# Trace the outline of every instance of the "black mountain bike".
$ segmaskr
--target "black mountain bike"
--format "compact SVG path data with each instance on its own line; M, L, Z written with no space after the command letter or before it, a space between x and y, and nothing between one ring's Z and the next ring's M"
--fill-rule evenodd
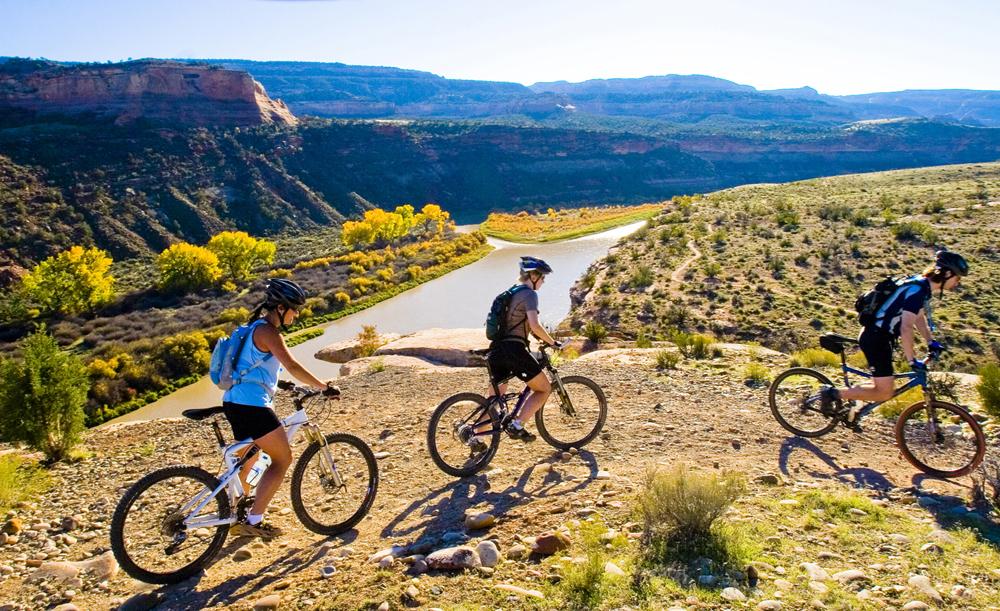
M498 450L501 433L519 413L530 391L527 386L519 393L501 393L499 386L507 381L494 382L490 371L493 395L488 398L476 393L460 393L448 398L436 408L430 420L427 437L428 448L432 458L439 468L451 475L461 477L472 475L484 469L490 462ZM578 376L561 377L548 356L548 346L542 346L539 353L539 363L548 373L553 389L545 405L535 415L535 423L541 437L549 444L558 449L581 448L594 439L602 430L607 414L607 400L599 385L586 377ZM476 431L490 426L479 434L488 438L487 450L477 452L470 447L469 441ZM485 357L490 351L486 349L470 352ZM513 410L507 406L515 399Z
M907 383L896 388L892 398L919 386L923 391L923 399L903 409L895 424L894 433L899 449L908 462L924 473L945 478L960 477L973 471L983 460L986 449L985 435L979 423L969 411L961 406L936 399L928 383L926 372L910 372L894 375L898 379L906 379ZM783 372L775 378L769 389L769 403L773 415L784 428L798 436L813 438L828 434L839 423L859 432L859 421L885 402L871 402L861 407L851 422L849 418L850 410L840 401L824 410L818 393L823 386L833 386L832 381L821 372L807 368L796 367ZM820 346L840 356L845 386L852 386L848 373L871 379L872 374L847 366L845 353L848 347L857 345L857 340L834 334L826 334L820 337ZM933 359L929 356L923 362L928 365Z

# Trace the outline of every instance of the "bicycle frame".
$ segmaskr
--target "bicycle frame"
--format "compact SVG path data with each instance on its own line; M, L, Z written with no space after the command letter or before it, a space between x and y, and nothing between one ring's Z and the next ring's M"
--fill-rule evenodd
M236 513L225 519L209 516L195 517L212 499L225 490L231 501L241 498L245 494L239 474L242 469L260 450L251 439L246 439L222 447L223 465L228 467L219 476L220 483L215 489L202 491L180 508L177 513L189 516L182 521L187 529L207 528L234 524L237 519ZM326 446L326 439L317 425L310 423L304 408L300 409L281 421L289 444L291 444L299 430L303 429L309 442L319 442L322 447L322 458L319 463L324 476L332 477L334 485L339 487L344 484L336 468L333 458ZM246 448L250 448L242 456L238 455Z
M912 371L893 375L893 379L909 379L907 383L894 389L892 396L888 400L870 402L864 405L858 412L855 418L856 422L866 416L883 404L918 386L923 388L925 399L933 399L928 384L926 372L916 372ZM845 386L852 387L849 374L853 374L866 379L871 379L875 376L870 373L849 366L846 362L846 356L842 351L841 356L842 364L841 368L843 373Z

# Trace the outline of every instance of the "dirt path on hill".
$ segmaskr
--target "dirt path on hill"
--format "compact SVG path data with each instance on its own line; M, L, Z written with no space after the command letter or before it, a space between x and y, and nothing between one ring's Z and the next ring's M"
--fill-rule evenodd
M125 488L149 471L168 464L197 463L215 473L219 459L207 426L180 420L163 420L91 430L85 440L93 458L53 468L53 486L36 504L18 511L25 528L17 542L0 545L0 602L24 609L50 608L69 599L80 609L111 609L131 598L137 608L201 609L206 607L247 608L268 594L280 597L282 608L355 608L388 600L395 609L411 579L397 562L384 570L367 560L370 554L395 544L433 550L467 538L462 519L468 510L491 511L498 523L487 532L472 533L474 537L496 536L502 551L524 536L536 536L591 508L613 524L630 520L630 500L648 465L685 463L709 470L736 469L750 474L774 473L788 481L839 482L881 492L914 486L941 495L967 496L969 481L943 482L920 478L894 448L890 424L873 417L865 421L866 432L860 435L840 429L819 440L790 437L773 419L766 405L766 389L746 387L738 371L747 351L728 350L716 363L684 361L679 369L663 374L652 368L656 349L604 351L564 365L560 373L590 376L605 388L610 408L605 434L567 461L540 440L527 446L505 439L487 474L459 480L438 471L427 454L424 438L429 414L442 399L461 390L483 390L486 375L482 369L457 369L429 374L394 368L342 379L343 401L336 403L324 429L355 432L385 456L379 460L381 482L373 509L355 531L329 541L302 528L291 511L286 482L269 513L287 535L270 544L230 538L214 563L201 575L179 585L156 588L138 583L122 573L96 583L41 585L26 581L40 561L78 561L107 551L111 513ZM496 605L492 585L506 581L535 589L544 578L530 562L500 563L492 574L430 573L419 579L423 600L430 607ZM773 371L786 365L786 358L765 353L761 357ZM68 517L77 523L66 534L60 524ZM333 576L321 577L320 568L336 566ZM293 446L296 458L305 445Z
M688 249L692 252L692 256L686 259L671 273L670 280L671 284L670 289L671 294L675 296L681 294L681 286L683 282L684 276L691 265L703 255L693 240L689 240L686 245Z

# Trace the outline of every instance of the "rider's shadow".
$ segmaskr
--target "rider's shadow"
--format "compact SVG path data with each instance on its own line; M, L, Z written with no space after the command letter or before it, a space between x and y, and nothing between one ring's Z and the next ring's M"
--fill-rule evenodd
M782 443L779 452L779 469L784 476L793 477L790 472L788 463L792 454L795 450L803 450L809 452L819 459L831 469L832 473L816 470L806 470L807 474L816 479L835 479L855 487L873 490L884 493L895 488L895 484L883 473L873 469L864 467L843 467L830 455L807 439L789 435Z
M974 497L972 486L965 484L960 480L946 479L919 473L914 475L911 481L913 485L912 491L918 495L918 503L932 516L939 527L948 530L963 528L973 531L980 540L986 541L995 547L1000 548L1000 524L992 518L992 507L977 506L971 509L967 508L967 499ZM954 495L923 487L926 481L934 481L938 486L945 485L952 487Z
M573 480L574 484L568 487L562 485L567 481L558 470L558 463L550 470L546 463L533 465L524 470L515 483L502 490L494 490L486 475L471 476L447 483L406 506L381 530L381 538L400 538L409 537L413 540L435 537L449 531L464 531L463 521L466 509L484 503L490 506L489 512L502 519L517 517L516 509L535 500L574 493L593 483L599 470L595 456L589 451L581 450L577 456L588 466L588 476ZM536 471L545 468L546 472L536 484L529 488ZM414 519L413 523L403 524Z

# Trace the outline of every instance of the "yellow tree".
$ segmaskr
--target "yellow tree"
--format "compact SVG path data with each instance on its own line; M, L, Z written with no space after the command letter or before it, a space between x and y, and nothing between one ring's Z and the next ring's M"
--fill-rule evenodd
M263 239L257 239L242 231L229 231L219 233L211 238L205 247L217 256L221 268L227 278L238 281L248 280L251 276L251 272L255 267L272 263L277 249L274 243Z
M413 206L409 204L403 204L395 209L394 213L398 215L402 218L404 227L405 228L404 235L410 231L414 227L415 221L415 211Z
M114 279L109 273L112 260L104 250L74 246L69 249L43 261L24 277L22 287L27 297L41 310L47 313L57 312L72 314L92 310L112 301Z
M351 248L355 248L369 244L375 239L375 233L372 225L364 221L344 221L342 228L341 239L345 245Z
M428 203L422 207L421 212L416 217L417 223L421 225L424 233L432 232L437 235L441 235L450 222L450 214L438 205L433 203Z
M400 214L388 212L379 208L366 211L364 215L365 221L371 225L373 229L375 239L386 242L390 242L407 234L408 229L404 220Z
M222 274L218 257L211 251L206 248L196 246L186 243L177 243L160 253L155 262L158 276L158 284L160 288L169 291L184 291L195 290L213 285L221 278Z

